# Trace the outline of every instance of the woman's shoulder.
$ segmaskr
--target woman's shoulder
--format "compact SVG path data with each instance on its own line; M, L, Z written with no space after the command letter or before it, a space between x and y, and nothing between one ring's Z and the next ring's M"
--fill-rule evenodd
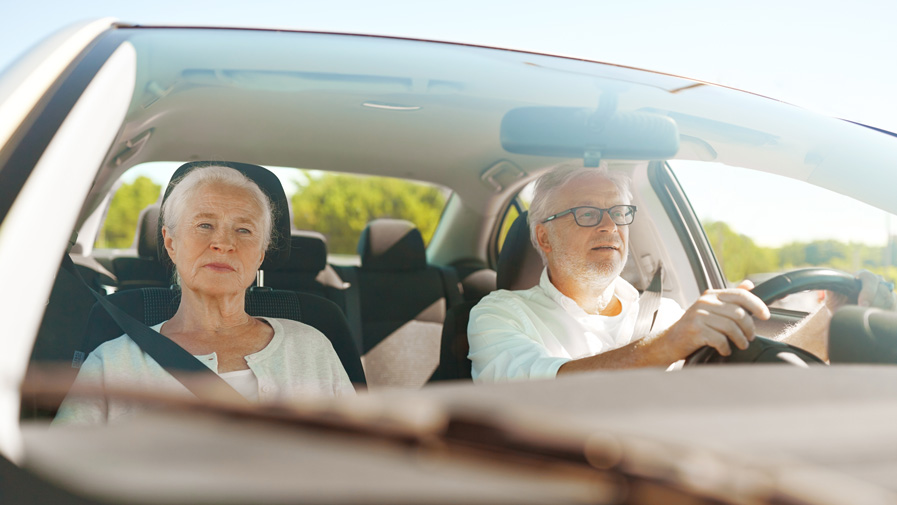
M276 333L281 333L286 339L318 340L329 341L325 335L315 328L307 324L297 321L289 319L277 318L263 317L272 327Z
M123 354L129 354L135 352L142 352L139 346L126 334L122 334L121 336L105 342L96 347L91 353L98 357L106 359Z
M315 328L304 323L288 319L272 318L263 318L270 324L275 331L275 340L279 341L278 347L282 349L281 356L301 356L319 358L336 356L332 343L324 334Z
M95 348L90 354L107 357L124 353L143 352L137 343L126 334L123 334L118 337L102 343ZM164 321L150 327L153 331L159 332Z

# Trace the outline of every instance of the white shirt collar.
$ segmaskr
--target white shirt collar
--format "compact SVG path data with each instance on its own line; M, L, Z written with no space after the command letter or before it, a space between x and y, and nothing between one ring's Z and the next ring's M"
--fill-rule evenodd
M590 317L616 317L614 316L600 316L588 313L578 305L576 301L560 292L553 284L550 279L546 268L544 268L540 277L539 286L547 296L553 300L570 315L577 318ZM638 292L630 283L618 276L614 282L614 293L620 301L623 306L622 314L627 313L628 305L638 300Z

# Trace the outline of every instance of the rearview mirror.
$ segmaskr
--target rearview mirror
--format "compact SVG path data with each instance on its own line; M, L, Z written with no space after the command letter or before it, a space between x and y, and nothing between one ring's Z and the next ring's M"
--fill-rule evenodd
M569 107L519 107L506 112L501 125L501 142L504 149L510 153L558 157L584 158L588 165L601 159L630 160L662 160L674 157L679 150L679 136L677 124L670 117L648 112L615 112L599 116L594 109Z

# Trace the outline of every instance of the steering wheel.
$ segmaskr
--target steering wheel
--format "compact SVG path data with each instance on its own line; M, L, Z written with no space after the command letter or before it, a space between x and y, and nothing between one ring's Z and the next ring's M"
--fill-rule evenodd
M780 274L756 286L750 291L768 305L793 293L812 290L828 290L848 296L849 303L856 303L861 286L860 280L845 272L824 268L807 268ZM744 351L731 344L732 353L728 356L723 356L713 347L705 346L691 354L685 361L685 366L709 363L747 363L788 361L779 357L780 353L795 355L805 361L824 363L818 357L800 348L764 337L757 336Z

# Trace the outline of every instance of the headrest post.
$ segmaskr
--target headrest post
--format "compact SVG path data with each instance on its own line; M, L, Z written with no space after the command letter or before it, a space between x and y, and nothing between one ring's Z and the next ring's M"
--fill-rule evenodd
M257 287L264 287L264 271L262 270L258 270L257 272L256 279L256 283Z

